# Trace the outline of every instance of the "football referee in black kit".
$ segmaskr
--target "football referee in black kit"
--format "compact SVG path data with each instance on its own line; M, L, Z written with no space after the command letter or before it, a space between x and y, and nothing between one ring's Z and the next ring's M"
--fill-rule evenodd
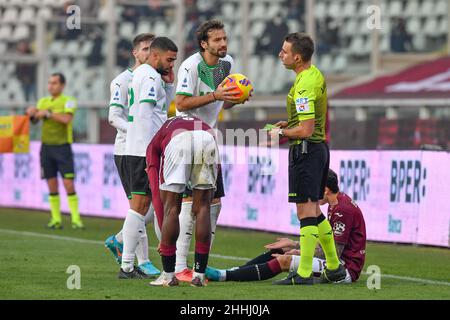
M288 121L279 121L270 132L272 139L283 137L289 138L290 145L289 154L289 202L296 203L298 217L300 221L300 238L301 258L298 270L275 284L298 285L307 285L315 283L312 273L312 261L318 240L325 253L327 266L321 276L322 282L336 282L343 281L346 276L345 269L338 259L331 226L321 211L318 202L323 197L329 166L329 149L325 141L325 125L327 106L327 96L325 79L320 71L311 62L314 46L313 40L305 33L293 33L286 36L279 57L286 68L296 73L296 79L287 97L287 105Z

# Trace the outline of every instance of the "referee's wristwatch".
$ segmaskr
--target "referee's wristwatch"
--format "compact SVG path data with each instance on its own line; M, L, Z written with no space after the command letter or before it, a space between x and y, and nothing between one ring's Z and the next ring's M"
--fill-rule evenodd
M283 129L281 128L278 132L278 133L280 137L284 137Z
M47 110L47 112L45 116L45 119L49 119L52 115L52 111L51 110Z

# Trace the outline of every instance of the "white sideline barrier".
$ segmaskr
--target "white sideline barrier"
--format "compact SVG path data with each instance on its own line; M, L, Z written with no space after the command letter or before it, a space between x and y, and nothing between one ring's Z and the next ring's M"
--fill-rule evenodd
M339 175L341 190L350 195L361 207L366 221L368 240L420 244L449 247L450 223L450 153L427 151L331 151L331 166ZM278 149L270 153L256 148L234 147L223 147L221 152L225 191L219 225L292 234L298 234L299 228L294 205L287 202L288 188L287 166L288 150ZM76 188L80 201L80 212L85 215L118 218L123 218L127 211L127 202L114 164L111 145L74 144L76 175ZM0 206L48 210L48 191L45 181L40 179L39 158L40 143L32 142L30 154L0 154ZM62 211L68 211L66 197L61 196ZM241 156L240 164L235 164L232 157ZM60 193L64 195L63 188L60 184Z

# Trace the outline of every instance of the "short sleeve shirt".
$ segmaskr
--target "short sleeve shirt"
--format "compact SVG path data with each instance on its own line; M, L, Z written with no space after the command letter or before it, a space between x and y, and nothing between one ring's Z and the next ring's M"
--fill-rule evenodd
M232 71L234 63L232 57L228 55L220 59L217 65L213 66L207 65L200 53L196 53L184 61L179 68L177 85L176 90L176 95L197 96L202 96L213 92ZM181 112L177 111L177 115L186 116L191 116L196 117L205 122L211 127L215 129L218 116L223 106L223 101L216 101L192 110Z
M296 78L294 84L291 88L287 98L288 128L293 128L299 125L300 122L306 120L315 119L315 126L313 134L307 141L317 143L325 141L325 127L327 107L327 92L325 80L319 69L312 64L309 68L299 73ZM291 139L290 144L297 144L302 141L298 139Z
M72 121L67 124L60 123L52 119L44 119L42 129L42 143L50 145L60 145L69 143L70 145L73 141L73 134ZM42 98L37 102L37 109L42 110L49 110L53 113L69 113L74 115L77 108L77 101L74 97L63 95L54 98L50 96Z

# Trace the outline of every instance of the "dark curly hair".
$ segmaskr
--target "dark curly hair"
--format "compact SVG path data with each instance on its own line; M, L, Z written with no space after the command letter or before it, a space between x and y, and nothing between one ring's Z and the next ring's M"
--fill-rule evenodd
M327 187L334 193L338 193L339 192L339 188L338 177L336 173L331 169L329 169L327 177L326 186Z
M211 30L220 30L224 29L224 25L221 21L217 20L208 20L201 24L198 28L196 32L196 34L200 51L203 52L204 50L202 46L201 47L201 42L203 41L207 42L209 37L208 34Z

